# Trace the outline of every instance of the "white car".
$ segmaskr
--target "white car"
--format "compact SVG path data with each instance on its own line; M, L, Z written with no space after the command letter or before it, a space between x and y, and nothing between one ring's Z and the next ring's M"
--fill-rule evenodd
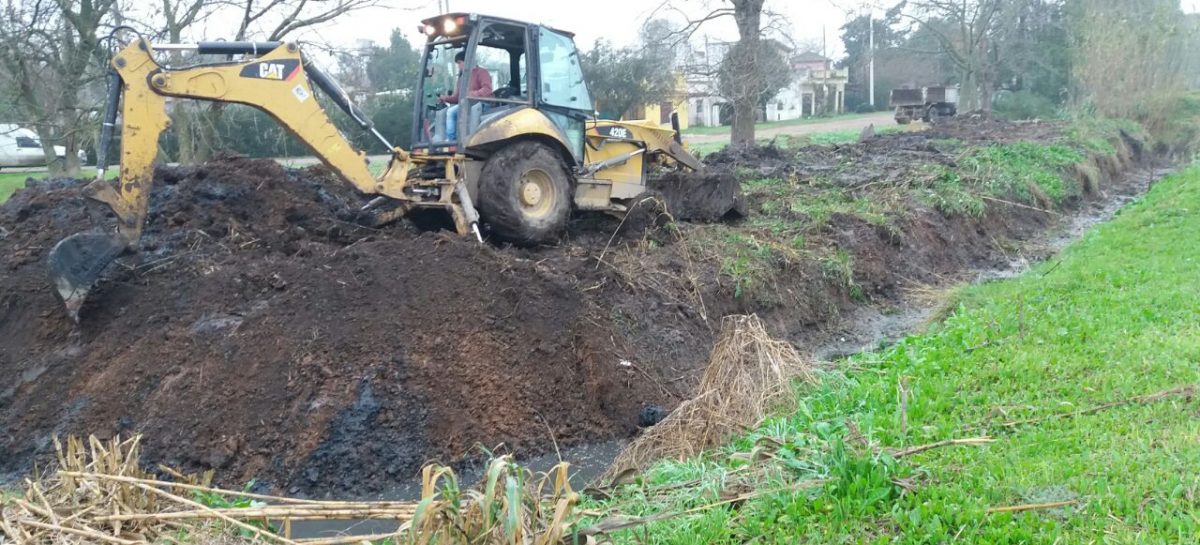
M10 124L0 124L0 167L34 167L46 165L45 155L39 138L34 131ZM61 146L54 146L56 153L60 158L65 157L65 148ZM85 151L79 149L78 154L81 164L86 164L87 156Z

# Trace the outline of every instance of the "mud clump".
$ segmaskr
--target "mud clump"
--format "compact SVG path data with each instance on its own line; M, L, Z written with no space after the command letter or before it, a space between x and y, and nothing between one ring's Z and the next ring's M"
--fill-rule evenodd
M713 222L744 217L746 213L745 206L739 182L734 173L728 169L710 167L698 172L674 171L649 180L648 187L662 196L668 211L676 220L699 222Z

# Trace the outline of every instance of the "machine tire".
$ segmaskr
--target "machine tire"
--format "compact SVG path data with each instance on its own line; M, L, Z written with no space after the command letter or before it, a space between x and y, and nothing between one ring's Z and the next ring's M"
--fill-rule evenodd
M484 165L480 176L478 206L481 219L498 238L520 245L534 245L553 241L566 227L573 202L570 178L563 160L555 150L539 142L523 141L505 146L492 155Z

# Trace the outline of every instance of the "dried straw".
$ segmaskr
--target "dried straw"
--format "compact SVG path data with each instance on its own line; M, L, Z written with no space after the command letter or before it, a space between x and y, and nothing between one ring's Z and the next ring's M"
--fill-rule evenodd
M65 447L55 441L59 469L41 480L26 480L22 497L5 502L0 510L0 543L31 545L74 543L99 543L123 545L173 541L182 528L190 535L206 535L223 542L248 541L289 545L333 545L391 538L397 542L453 544L523 543L533 545L558 543L580 516L573 511L580 497L568 485L568 464L562 463L547 474L535 474L504 456L491 461L485 479L473 489L460 489L454 473L448 468L432 464L424 469L422 499L418 502L313 501L232 491L207 486L211 474L199 479L161 468L182 482L154 480L141 468L138 454L141 437L103 442L91 436L87 443L69 436ZM298 540L289 535L292 520L361 520L394 520L397 528L393 533ZM244 508L211 507L197 500L197 494L227 501L251 498L260 500Z
M744 432L763 420L771 411L784 409L796 401L790 385L795 381L813 382L812 362L797 352L789 342L772 339L757 316L736 315L723 318L721 331L699 385L697 395L681 404L665 419L630 443L617 457L606 474L608 478L628 471L644 469L650 462L663 458L684 459L723 443L736 434Z

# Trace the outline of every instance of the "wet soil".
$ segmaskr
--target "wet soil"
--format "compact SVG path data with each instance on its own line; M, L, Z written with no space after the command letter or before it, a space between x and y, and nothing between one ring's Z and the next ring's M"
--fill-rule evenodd
M662 395L626 366L610 331L594 323L606 320L606 309L577 289L590 273L582 256L562 255L564 269L549 268L526 256L442 233L418 232L403 224L377 230L360 227L343 218L354 195L334 193L340 185L304 172L285 171L271 162L228 157L196 169L160 169L142 251L114 264L84 307L78 327L66 318L48 287L44 258L57 238L91 227L100 207L82 201L78 183L63 180L16 193L0 214L8 235L0 244L5 259L0 284L0 374L25 377L0 396L0 410L7 432L0 440L0 464L6 472L26 468L35 455L45 454L51 434L88 431L103 434L142 432L148 435L147 459L189 469L216 468L234 482L257 478L273 487L307 491L352 487L408 476L427 459L458 459L477 446L525 451L547 443L551 434L562 443L632 433L641 402Z
M356 211L363 198L318 170L284 170L273 162L226 156L200 167L158 170L142 251L122 258L107 270L75 325L61 309L46 276L45 256L57 239L113 221L102 207L80 197L81 182L61 179L18 191L0 210L0 374L17 379L0 389L0 473L18 474L46 456L54 433L145 433L147 461L190 470L217 469L221 482L236 485L255 478L265 488L317 495L346 490L369 493L409 481L426 460L469 461L485 448L531 455L635 434L639 413L647 404L672 407L689 394L722 314L756 312L777 334L809 347L829 342L862 308L899 309L907 286L943 283L967 271L994 268L1010 260L1013 248L1060 220L1055 214L1020 208L997 208L979 218L951 216L916 205L888 231L852 216L834 216L813 243L846 250L854 257L854 280L864 291L858 297L814 263L783 263L771 301L740 297L718 263L688 244L702 226L684 223L668 234L653 221L633 234L609 217L579 216L558 245L528 248L486 244L401 223L375 229L357 225ZM850 173L846 185L885 184L894 168L928 152L942 134L885 136L854 146L812 149L798 156L767 147L710 157L713 175L757 168L765 174L802 179L828 175L831 162L862 161L870 176ZM1043 126L970 129L966 122L944 128L984 140L993 132L1047 140L1057 133Z

